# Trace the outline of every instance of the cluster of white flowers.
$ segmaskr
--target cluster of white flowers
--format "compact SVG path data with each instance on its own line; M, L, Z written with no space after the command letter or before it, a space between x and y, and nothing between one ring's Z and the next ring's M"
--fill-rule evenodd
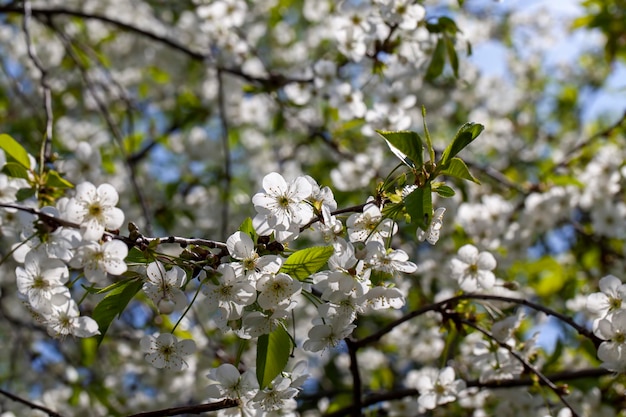
M596 336L603 340L598 349L597 354L604 368L617 372L626 372L626 286L619 278L609 275L602 278L599 283L600 292L590 294L587 298L587 308L599 316L593 323L593 331Z
M63 198L59 200L56 207L45 207L40 210L44 214L77 224L81 231L68 227L60 227L51 222L51 226L45 226L35 215L23 214L19 217L23 225L19 237L24 243L15 244L13 255L15 260L23 265L16 268L16 274L18 290L33 312L45 325L52 336L61 336L72 335L80 337L88 337L99 334L98 325L92 318L80 315L69 281L80 277L71 275L67 266L83 270L84 277L94 285L108 284L108 274L115 275L123 274L127 269L125 261L128 251L126 244L116 240L105 234L105 230L116 230L121 226L124 220L123 212L115 206L118 200L118 193L110 184L103 184L97 187L87 181L77 186L75 194L71 199Z

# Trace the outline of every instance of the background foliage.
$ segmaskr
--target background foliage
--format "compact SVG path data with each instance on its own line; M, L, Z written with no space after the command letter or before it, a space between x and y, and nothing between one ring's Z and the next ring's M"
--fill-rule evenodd
M292 355L308 358L311 376L297 402L301 413L337 415L359 402L370 415L414 415L400 403L415 396L405 381L410 370L453 365L472 394L429 415L556 415L564 405L530 372L502 383L485 382L468 357L478 341L471 323L487 324L520 312L510 303L481 304L460 298L449 316L440 308L418 315L379 339L368 339L394 320L459 293L448 266L460 247L468 243L493 253L498 262L498 296L516 297L560 313L589 330L593 319L584 302L605 274L624 278L626 215L624 158L626 5L623 0L570 2L425 1L422 15L388 11L389 3L406 7L413 2L389 1L148 1L2 1L0 5L0 127L36 158L47 174L32 192L22 191L22 202L36 194L40 207L54 202L79 182L111 183L120 194L119 206L145 236L197 237L223 242L254 212L251 199L267 172L278 171L288 179L307 174L333 189L339 209L363 204L399 162L376 131L414 131L425 137L425 119L438 160L461 126L470 121L484 125L484 132L460 154L479 184L451 178L447 182L457 193L449 199L434 195L433 206L447 208L439 241L435 247L416 241L416 224L403 224L392 245L407 251L419 270L394 282L407 296L405 308L360 317L352 337L358 343L362 400L355 401L347 346L312 354L296 349ZM149 410L206 403L207 371L224 363L255 364L255 348L219 330L198 301L173 332L177 337L195 339L199 349L182 372L157 370L147 365L138 347L143 334L173 331L179 316L161 315L140 291L116 320L112 320L105 339L51 339L18 301L11 249L19 230L15 211L1 210L0 353L0 410L8 415L43 415L7 395L13 394L63 415L128 415ZM579 415L622 415L624 407L624 377L601 370L592 333L582 334L528 305L514 335L519 349L539 332L533 363L554 380L567 385ZM294 320L295 343L302 345L313 306L304 305ZM292 244L295 250L320 244L316 233L307 233ZM95 314L102 295L90 294L81 304L82 312ZM139 251L131 251L127 263L144 261ZM10 137L0 136L5 149ZM120 234L130 234L125 223Z

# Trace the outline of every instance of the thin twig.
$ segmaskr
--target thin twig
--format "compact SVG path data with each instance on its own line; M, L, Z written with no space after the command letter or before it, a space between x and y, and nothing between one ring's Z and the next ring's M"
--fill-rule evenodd
M58 28L55 28L68 54L75 63L87 88L94 100L100 113L104 119L116 142L123 156L124 161L129 174L129 179L140 206L144 220L146 230L150 235L152 232L151 217L144 193L137 180L136 166L130 163L129 156L125 149L124 140L122 133L113 119L106 106L95 89L86 69L81 63L79 58L73 50L72 40L62 31ZM49 25L54 25L50 21Z
M473 328L495 342L501 347L505 349L517 360L522 364L525 370L537 376L542 384L551 389L559 398L566 407L570 409L572 417L578 417L578 414L565 398L565 390L563 387L559 387L524 358L515 351L513 347L504 342L499 340L490 333L490 332L473 322L456 315L454 319L468 326Z
M387 392L383 392L371 393L365 397L362 403L362 407L369 407L382 402L389 401L400 400L404 398L419 395L419 390L411 388L397 389ZM477 380L470 380L466 382L466 387L473 387L493 389L500 389L518 387L526 387L535 385L536 381L530 378L525 377L508 380L502 380L481 382ZM587 378L596 378L609 375L612 373L605 369L593 368L574 371L563 372L546 375L547 378L552 381L569 381ZM324 417L336 417L348 415L353 409L353 405L351 405L324 415ZM333 393L325 392L323 398L331 396L340 392ZM310 397L298 397L306 400Z
M43 406L36 404L18 396L2 389L0 389L0 394L1 394L14 401L26 405L32 409L41 411L47 414L51 417L64 417L58 413Z
M52 16L61 15L101 21L114 26L125 31L135 33L159 43L167 46L186 55L194 60L211 63L211 57L210 52L204 52L196 51L175 40L169 38L107 16L60 7L49 8L36 7L32 8L32 15ZM266 77L256 77L246 73L241 68L235 67L227 67L219 65L213 67L225 73L237 76L249 82L270 88L279 88L291 83L312 83L314 78L300 78L288 77L281 74L271 74ZM23 8L10 5L4 5L0 7L0 13L13 13L24 14Z
M487 300L498 301L523 305L557 318L574 329L581 335L592 341L597 348L602 341L590 331L584 327L578 324L571 318L542 305L524 299L486 294L474 294L470 293L460 295L435 303L427 305L412 311L385 326L376 332L366 337L355 342L359 348L369 344L374 343L382 338L386 334L390 332L396 327L405 322L431 311L438 311L443 307L447 305L453 305L463 300Z
M352 398L352 404L353 408L351 413L352 417L361 417L362 399L362 384L359 369L357 354L358 347L350 338L346 338L345 340L348 350L350 358L350 371L353 379Z
M37 55L31 38L29 26L32 14L31 1L25 0L23 6L24 15L23 20L23 30L27 47L27 52L29 57L40 73L40 84L42 88L43 96L43 106L45 114L45 132L44 141L41 148L40 157L40 175L43 175L44 169L47 163L51 162L52 156L52 147L53 125L54 120L52 108L51 89L48 80L48 72L44 67Z
M159 410L128 415L127 417L158 417L175 416L185 414L201 414L207 412L236 407L240 405L240 401L235 399L226 399L221 401L217 402L170 408Z
M227 245L223 242L199 238L187 238L174 236L154 237L146 237L140 234L135 238L131 239L130 237L120 235L106 230L105 233L109 238L120 240L132 246L139 246L148 245L152 242L157 241L160 243L171 243L183 246L193 245L211 248L227 249ZM28 207L5 203L0 203L0 208L8 208L18 210L32 214L36 216L42 221L47 224L54 227L66 227L76 229L80 229L80 225L48 214L36 209Z
M222 218L220 238L225 241L228 233L229 206L231 191L232 174L230 149L229 140L229 126L226 111L224 81L222 71L218 69L217 73L218 91L218 102L221 125L221 135L224 154L224 164L222 198Z
M569 165L574 158L575 154L582 149L592 143L597 139L609 136L615 130L621 126L626 122L626 112L625 110L621 117L615 122L611 125L604 129L594 134L588 138L582 141L568 151L564 156L562 160L558 162L551 168L552 170Z

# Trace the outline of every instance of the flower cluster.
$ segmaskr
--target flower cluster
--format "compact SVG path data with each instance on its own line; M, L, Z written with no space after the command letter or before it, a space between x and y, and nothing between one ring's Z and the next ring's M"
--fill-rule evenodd
M603 340L598 349L597 356L603 362L602 366L612 371L619 372L626 372L626 286L619 278L609 275L602 278L599 283L600 292L590 294L587 298L587 308L599 316L593 323L593 331L596 336Z
M46 326L52 336L67 336L88 337L99 334L98 325L91 317L80 316L78 306L69 287L70 274L68 266L74 269L82 269L85 278L93 285L107 284L109 275L122 275L127 269L125 259L129 251L125 243L111 239L111 235L104 234L106 230L116 230L122 225L124 218L123 212L115 206L118 200L118 193L110 184L103 184L97 187L87 181L78 185L74 197L60 199L55 207L45 207L40 211L48 216L76 224L80 230L69 227L56 226L46 229L35 215L25 214L21 217L23 227L20 236L26 243L15 247L14 259L24 265L16 268L16 274L18 290L33 312Z

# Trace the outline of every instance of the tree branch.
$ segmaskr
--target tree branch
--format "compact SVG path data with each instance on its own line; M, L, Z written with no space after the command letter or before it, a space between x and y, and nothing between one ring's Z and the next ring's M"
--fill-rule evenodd
M51 417L63 417L62 415L52 410L29 401L11 393L0 388L0 394L5 396L10 399L16 402L26 405L32 409L41 411L47 414Z
M564 405L569 408L573 417L578 417L578 414L565 398L566 392L566 388L557 386L547 377L524 358L515 351L514 348L494 337L490 332L478 325L455 314L454 320L473 328L495 342L501 347L505 349L516 359L522 364L525 370L537 376L542 384L551 389L559 398Z
M30 1L26 0L23 5L23 28L27 49L27 53L30 59L41 74L40 80L40 84L42 88L43 96L43 106L45 114L45 132L44 141L41 148L40 157L40 170L43 174L44 166L51 161L52 153L53 120L54 120L52 108L51 91L48 81L48 72L44 67L42 63L38 57L32 42L29 28L32 12Z
M365 397L362 403L362 407L369 407L382 402L389 401L400 400L407 397L420 395L418 389L407 388L405 389L395 389L388 392L378 393L371 393ZM477 380L471 380L466 382L466 387L474 387L492 389L524 387L532 386L536 384L536 380L525 377L516 379L481 382ZM610 371L603 369L592 368L575 371L569 371L545 375L550 381L569 381L587 378L597 378L602 376L611 375ZM324 417L337 417L347 415L353 411L354 406L350 405L341 409L325 414Z
M240 405L239 400L233 399L227 399L217 402L171 408L147 412L145 412L129 415L126 417L158 417L175 416L185 414L199 414L207 412L236 407Z
M33 15L49 16L62 15L100 21L109 24L127 32L135 33L149 39L166 46L186 55L191 59L199 61L210 62L212 57L209 52L202 52L191 49L181 43L169 38L107 16L94 13L88 13L78 10L74 10L62 7L53 7L49 8L35 7L31 11ZM285 76L281 74L271 74L266 77L256 77L245 73L242 69L235 67L225 67L214 63L214 67L222 72L237 76L249 82L271 88L279 88L291 83L309 83L313 82L313 78L293 78ZM10 13L23 14L24 10L20 7L12 5L4 5L0 7L0 13Z
M352 417L361 417L362 399L362 384L359 369L357 354L358 347L355 344L350 338L346 338L345 340L348 350L350 358L350 370L353 379L352 398L352 404L353 408L351 413Z
M582 326L575 323L573 319L544 306L524 299L486 294L463 294L435 303L427 305L417 309L390 323L371 335L357 341L355 343L359 348L377 341L396 327L403 323L430 311L438 311L445 306L449 304L455 304L463 300L487 300L498 301L523 305L557 318L574 329L581 335L590 339L597 348L602 341L590 331Z

